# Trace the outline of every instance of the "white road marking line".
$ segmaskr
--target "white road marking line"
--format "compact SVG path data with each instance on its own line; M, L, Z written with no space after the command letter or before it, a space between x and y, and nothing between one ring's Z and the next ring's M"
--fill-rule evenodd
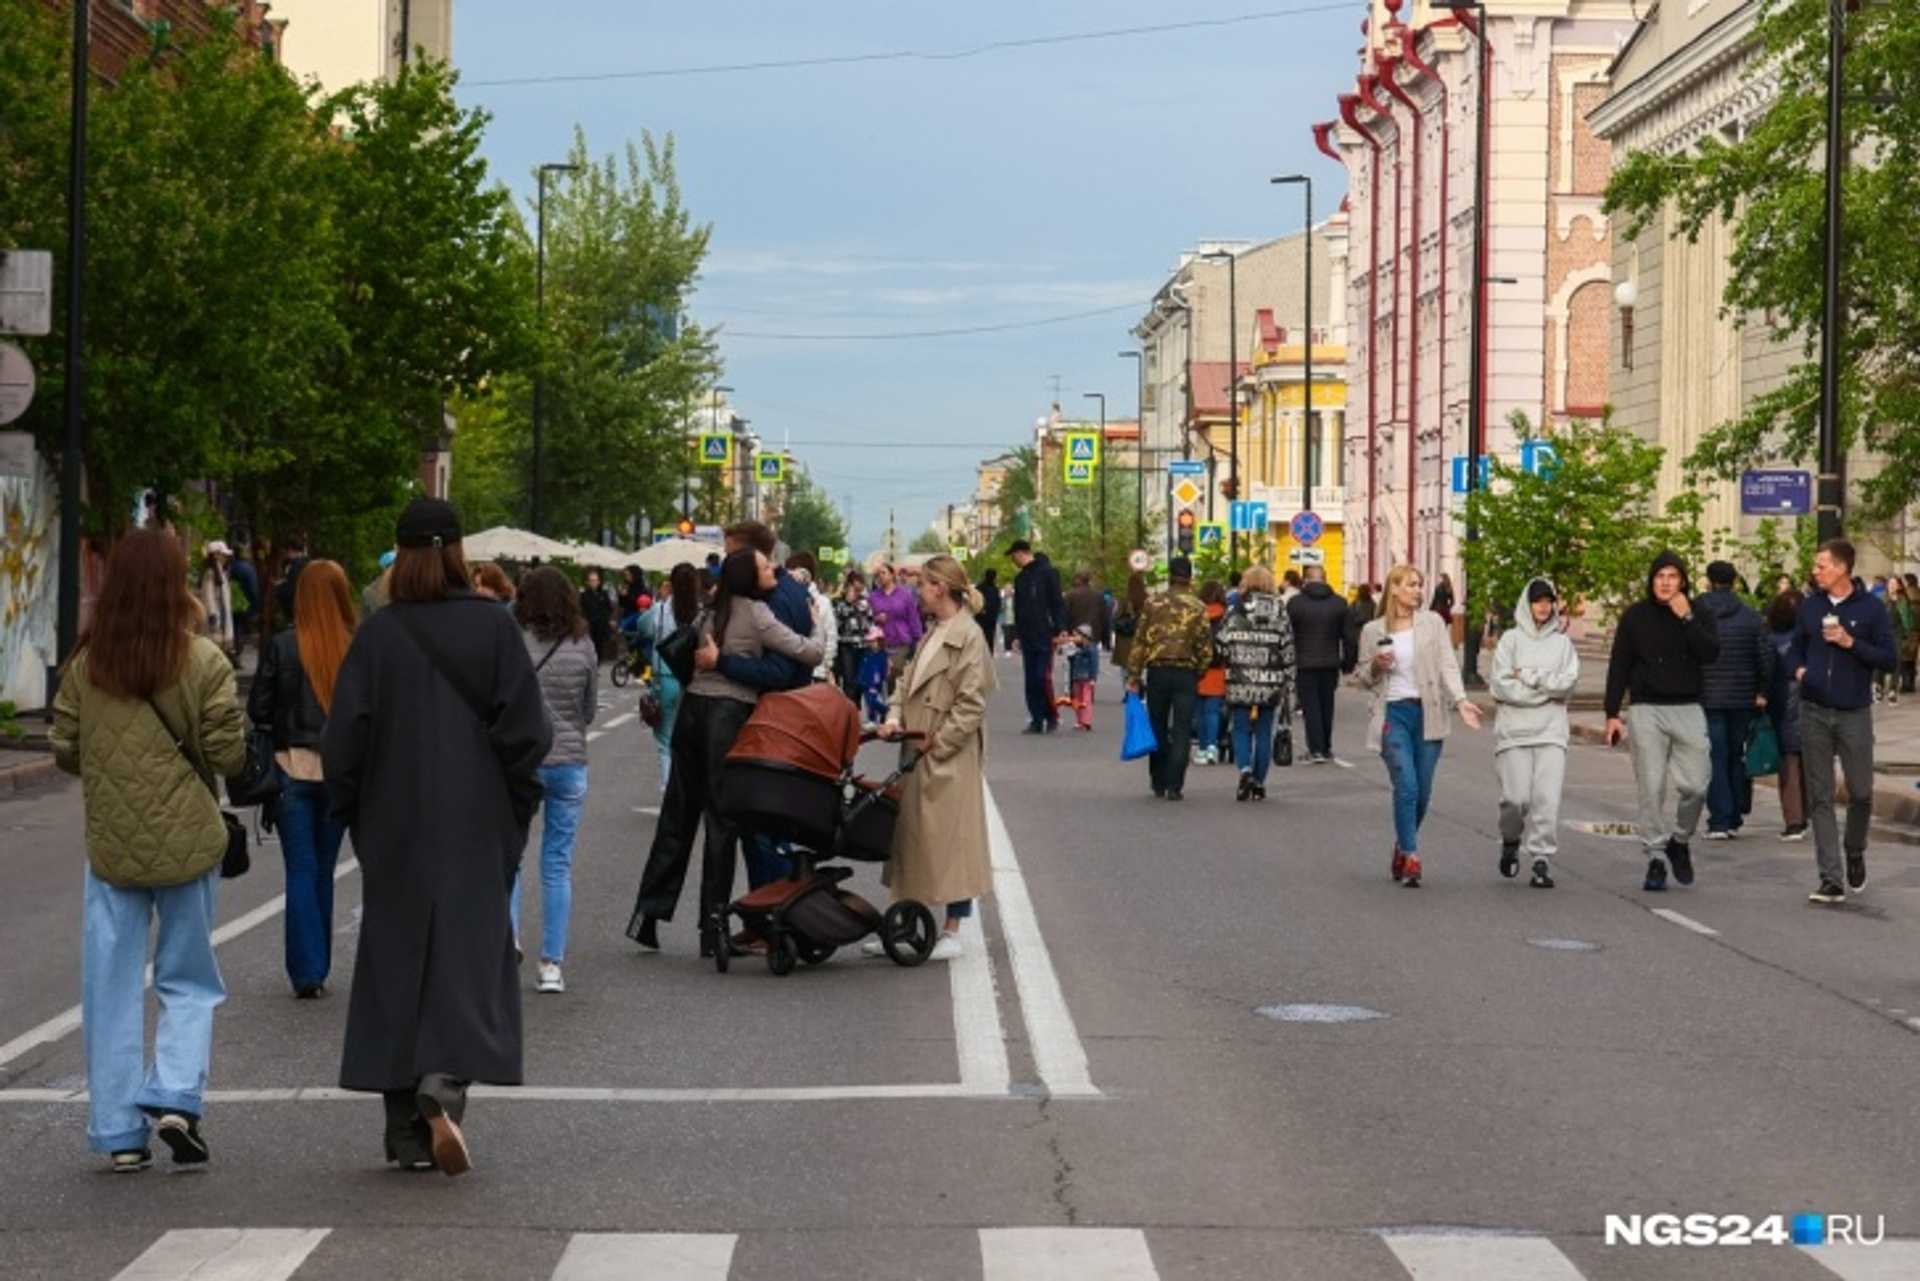
M1038 1074L1049 1092L1058 1097L1103 1097L1090 1080L1087 1058L1048 952L1008 830L990 790L983 782L998 913L1008 944L1012 971Z
M1412 1277L1425 1281L1583 1281L1583 1274L1547 1238L1482 1235L1411 1234L1391 1233L1380 1236Z
M1702 936L1717 937L1719 932L1674 910L1665 908L1651 908L1650 913Z
M1143 1231L1134 1229L1057 1228L978 1229L983 1281L1157 1281L1158 1276Z
M590 730L585 735L585 742L592 743L604 735L605 730Z
M81 1023L81 1008L75 1006L0 1046L0 1069L39 1045L59 1040L78 1029ZM285 896L280 894L250 912L217 928L212 935L213 945L218 946L283 913L285 908ZM357 869L357 860L350 856L337 863L334 880L339 881ZM153 975L150 964L143 975L143 984L150 987Z
M497 1102L636 1104L786 1103L824 1101L926 1099L1012 1099L1004 1083L995 1088L949 1083L927 1084L771 1087L654 1088L580 1087L472 1087L471 1097ZM251 1089L211 1089L203 1096L208 1103L232 1104L365 1102L372 1096L335 1087L310 1086ZM0 1106L80 1103L88 1099L87 1091L38 1088L0 1089Z
M978 914L965 920L960 931L966 949L961 957L948 963L961 1085L979 1093L1004 1094L1010 1085L1010 1070L1004 1033L995 996L991 960Z
M659 806L638 806L633 808L633 813L647 815L658 816L661 812Z
M1893 1240L1870 1246L1850 1243L1797 1247L1801 1253L1844 1281L1909 1281L1920 1274L1920 1242L1909 1240Z
M730 1234L620 1233L580 1233L572 1236L550 1281L624 1281L641 1276L652 1281L726 1281L738 1236Z
M604 722L604 728L608 730L616 729L627 723L637 719L637 713L627 712L612 718Z
M137 1259L115 1277L115 1281L283 1281L292 1276L330 1229L216 1229L180 1229L167 1231Z

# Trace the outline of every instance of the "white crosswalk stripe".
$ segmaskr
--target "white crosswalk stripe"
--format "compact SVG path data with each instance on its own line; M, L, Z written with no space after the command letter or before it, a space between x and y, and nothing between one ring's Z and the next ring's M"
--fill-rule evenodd
M1158 1276L1142 1230L1133 1229L1060 1228L983 1229L978 1232L983 1268L983 1281L1155 1281Z
M1540 1237L1506 1236L1483 1234L1420 1234L1395 1232L1383 1235L1383 1239L1410 1276L1422 1281L1582 1281L1582 1273L1549 1240Z
M1898 1240L1883 1242L1877 1245L1843 1244L1799 1247L1801 1253L1844 1281L1909 1281L1920 1276L1920 1241Z
M288 1281L330 1230L318 1229L213 1228L169 1230L116 1277L115 1281L234 1281Z
M553 1274L552 1281L624 1281L641 1276L656 1281L727 1281L737 1238L733 1235L648 1233L644 1234L591 1233L574 1235Z

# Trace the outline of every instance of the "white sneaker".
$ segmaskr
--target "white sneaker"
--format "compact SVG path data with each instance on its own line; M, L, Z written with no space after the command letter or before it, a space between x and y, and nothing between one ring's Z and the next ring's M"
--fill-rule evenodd
M964 955L965 948L958 934L954 932L943 931L929 955L928 960L950 960L959 958Z
M886 955L885 946L881 938L877 934L864 940L861 945L861 953L867 957L878 957Z
M565 985L560 964L542 960L538 965L536 991L540 993L558 994L565 992Z

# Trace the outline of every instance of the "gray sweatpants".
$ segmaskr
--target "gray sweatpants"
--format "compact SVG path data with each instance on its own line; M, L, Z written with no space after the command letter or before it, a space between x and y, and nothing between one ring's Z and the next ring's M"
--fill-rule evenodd
M1874 783L1874 733L1871 708L1843 710L1822 707L1803 700L1800 709L1803 765L1820 879L1828 884L1843 885L1842 847L1848 853L1863 853L1868 839ZM1837 829L1835 810L1835 764L1836 754L1849 789L1844 836Z
M1557 851L1557 825L1568 749L1563 745L1537 745L1499 750L1494 761L1500 789L1499 826L1502 842L1522 842L1523 862L1549 861Z
M1670 836L1684 843L1690 840L1698 826L1711 777L1710 749L1705 712L1699 704L1631 704L1626 710L1625 720L1638 794L1640 839L1650 856L1658 856ZM1677 810L1671 826L1665 818L1666 788L1670 776L1676 794Z

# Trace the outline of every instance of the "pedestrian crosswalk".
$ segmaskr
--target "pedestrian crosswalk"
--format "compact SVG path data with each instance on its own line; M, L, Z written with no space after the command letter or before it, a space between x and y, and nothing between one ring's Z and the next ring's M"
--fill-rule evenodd
M1656 1269L1660 1248L1603 1248L1590 1239L1566 1245L1589 1261L1606 1260L1600 1271L1586 1272L1551 1238L1514 1232L1393 1230L1325 1233L1309 1271L1289 1270L1290 1242L1303 1234L1286 1233L1248 1275L1267 1277L1317 1276L1402 1281L1575 1281ZM1188 1275L1202 1262L1192 1254L1193 1230L1182 1230L1157 1259L1147 1230L1135 1228L1059 1227L978 1228L976 1258L952 1272L986 1281L1156 1281L1162 1275ZM291 1281L338 1274L325 1264L325 1245L335 1229L197 1228L165 1231L112 1281ZM751 1272L735 1277L744 1237L738 1233L572 1233L547 1276L552 1281L743 1281ZM1733 1253L1741 1277L1896 1281L1920 1277L1920 1240L1887 1240L1880 1244L1809 1247L1718 1247L1717 1254ZM1631 1253L1625 1273L1612 1256ZM1228 1270L1208 1268L1209 1275L1235 1275ZM1690 1259L1711 1252L1689 1248Z

